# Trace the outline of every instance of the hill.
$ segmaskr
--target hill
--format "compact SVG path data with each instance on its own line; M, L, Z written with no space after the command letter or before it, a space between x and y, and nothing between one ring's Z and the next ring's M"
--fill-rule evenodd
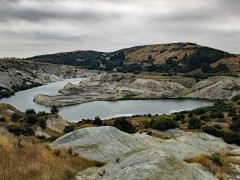
M57 64L64 64L68 65L79 66L90 69L96 69L110 71L114 69L119 71L128 72L138 72L143 71L168 73L167 72L181 73L185 73L200 69L205 73L208 72L216 72L227 71L232 69L224 64L228 64L228 59L231 63L231 58L235 58L238 56L223 51L208 47L199 45L192 43L171 43L169 44L162 44L152 45L138 46L119 50L112 52L83 51L66 52L54 54L43 55L26 58L29 60L41 62L47 62ZM214 65L209 66L214 63Z

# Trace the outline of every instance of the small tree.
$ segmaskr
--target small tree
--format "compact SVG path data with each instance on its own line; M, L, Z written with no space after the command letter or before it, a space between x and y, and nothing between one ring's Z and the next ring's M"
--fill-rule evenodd
M101 126L103 123L99 116L95 117L95 119L93 123L95 125Z
M74 130L75 128L75 126L73 125L67 125L69 126L65 126L64 131L64 133L68 133Z
M25 114L36 114L35 110L33 109L27 109L25 112Z
M56 114L60 111L59 110L57 106L53 105L51 109L51 113Z
M193 117L189 119L188 125L188 129L197 129L201 128L201 120L200 120L196 118Z
M22 117L21 115L17 113L13 113L11 116L11 121L16 122Z
M24 119L24 120L27 124L32 125L36 124L38 122L38 118L36 114L26 114L25 118Z
M44 129L47 127L46 119L44 117L40 117L38 120L38 123L41 128Z
M126 121L126 117L119 117L118 119L117 117L113 124L113 126L117 128L122 131L129 133L134 133L134 131L135 131L133 126L127 119Z

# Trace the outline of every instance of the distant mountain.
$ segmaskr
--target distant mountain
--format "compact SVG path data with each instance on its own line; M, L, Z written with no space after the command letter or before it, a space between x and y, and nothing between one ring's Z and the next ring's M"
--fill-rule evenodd
M80 66L84 68L93 69L97 69L109 71L114 69L118 71L129 72L137 72L144 71L155 72L153 71L166 73L167 72L172 72L176 73L179 72L184 73L199 70L205 73L208 72L215 72L232 70L225 64L228 64L228 58L232 62L238 62L239 57L233 54L228 53L223 51L211 48L202 46L192 43L173 43L169 44L161 44L153 45L139 46L123 49L117 51L111 52L83 51L66 52L54 54L43 55L26 58L29 60L41 62L45 62L57 64L63 64L67 65Z

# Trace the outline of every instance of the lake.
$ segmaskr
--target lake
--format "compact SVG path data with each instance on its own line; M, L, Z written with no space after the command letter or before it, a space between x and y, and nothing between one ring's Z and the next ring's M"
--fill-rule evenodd
M97 116L103 119L120 116L129 116L139 114L149 114L147 113L156 114L169 114L175 112L186 110L190 110L195 109L201 107L210 106L214 105L212 101L203 100L187 99L158 99L154 100L132 100L110 101L97 101L76 105L58 108L60 109L59 114L68 121L75 122L79 121L83 119L93 119ZM66 79L62 81L50 83L39 87L37 87L23 91L16 92L15 95L8 98L1 99L0 103L6 103L10 104L23 112L27 109L34 109L37 111L44 111L49 112L51 107L48 107L34 103L33 99L35 95L40 94L54 95L58 94L58 90L62 88L65 84L69 82L74 83L79 83L83 78L76 78L74 79Z

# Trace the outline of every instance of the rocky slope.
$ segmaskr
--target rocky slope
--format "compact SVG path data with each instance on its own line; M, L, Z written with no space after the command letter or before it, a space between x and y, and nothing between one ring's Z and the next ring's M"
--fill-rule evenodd
M51 82L62 80L64 78L83 77L87 77L94 72L89 71L74 67L67 66L61 65L56 65L44 63L40 63L29 61L24 61L8 59L0 59L0 88L11 89L17 89L21 87L22 86L27 86L31 87L35 83L41 84Z
M213 77L207 79L194 84L191 88L184 87L184 86L177 82L174 82L174 78L170 81L137 78L131 75L124 75L103 73L98 75L93 76L89 79L83 80L77 85L69 83L64 86L64 88L59 91L63 95L53 96L43 95L39 95L35 96L34 100L36 103L43 104L49 106L55 105L58 106L63 106L75 104L79 104L92 101L99 100L107 100L128 99L132 98L135 99L139 98L143 99L154 98L192 98L215 99L229 99L236 95L240 95L240 78L234 77L217 76Z
M102 161L107 163L106 165L98 169L89 169L86 171L79 173L77 179L119 179L179 179L180 176L183 179L217 179L215 176L199 165L195 164L189 164L183 161L183 159L198 155L204 153L211 153L217 151L231 151L239 148L234 146L227 144L220 139L203 133L182 132L176 131L174 138L164 140L143 134L138 134L132 135L124 133L113 127L104 126L102 127L97 127L81 129L65 135L51 144L51 148L63 147L71 148L79 154L80 156L94 160Z

